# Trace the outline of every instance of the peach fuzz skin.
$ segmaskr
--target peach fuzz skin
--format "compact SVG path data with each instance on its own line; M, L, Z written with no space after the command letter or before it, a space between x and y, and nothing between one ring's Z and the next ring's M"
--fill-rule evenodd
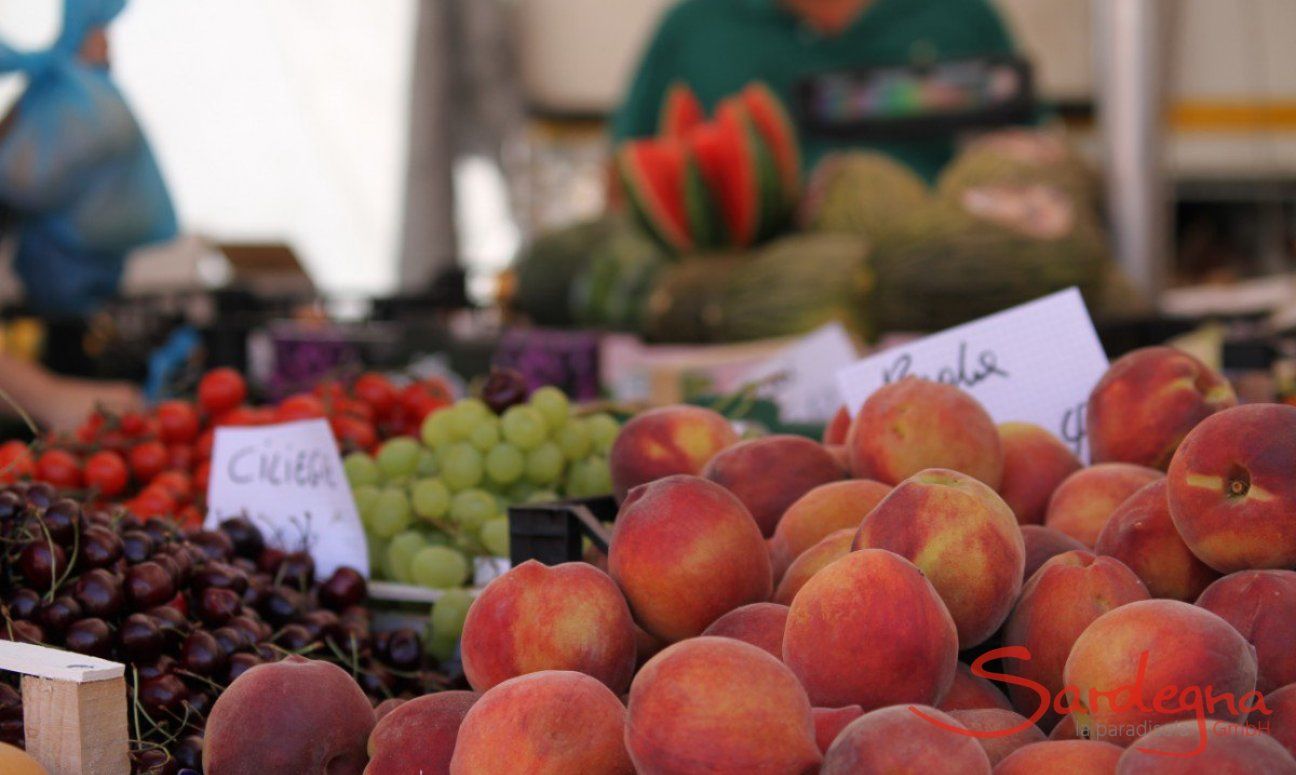
M1112 744L1098 741L1070 740L1034 743L1018 749L998 763L994 770L994 775L1037 775L1048 772L1065 773L1069 775L1112 775L1124 749Z
M856 531L854 528L837 530L797 557L782 577L777 587L773 598L774 602L789 605L806 582L825 567L851 551Z
M634 417L622 427L609 453L609 464L614 494L621 502L633 487L675 474L698 475L714 455L738 442L739 436L726 418L714 411L699 407L679 405L649 410Z
M753 603L733 610L717 619L703 632L704 636L726 637L755 645L781 661L783 636L789 610L787 606L774 603Z
M1255 647L1258 663L1257 690L1268 693L1296 681L1296 572L1281 570L1256 570L1234 573L1211 584L1196 601L1197 605L1218 615L1230 623Z
M820 485L806 493L786 509L770 540L771 555L780 578L791 563L829 534L841 529L857 529L864 518L891 490L891 486L870 480L854 479Z
M967 730L960 722L943 712L928 706L897 705L869 712L847 726L828 749L819 775L857 775L864 773L910 772L915 773L959 773L963 775L990 775L991 767L987 754L975 738L954 729ZM920 717L915 711L921 712L926 718Z
M990 761L992 767L1020 748L1030 744L1047 741L1046 735L1036 726L1029 724L1026 718L1011 710L995 709L974 709L976 710L949 711L949 715L961 723L970 730L989 733L999 733L989 737L978 738ZM1024 727L1011 735L1001 733L1019 728Z
M1116 775L1217 775L1221 773L1263 773L1267 775L1296 775L1296 759L1272 737L1231 722L1209 722L1203 731L1195 721L1183 721L1159 727L1140 738L1125 750L1117 764Z
M973 674L969 666L960 661L957 666L954 681L949 691L938 707L942 711L968 710L997 708L1004 710L1013 710L1012 706L1004 692L987 679Z
M1039 426L1027 423L1009 422L998 426L1004 458L1004 469L1001 483L997 489L1000 495L1013 511L1020 525L1042 524L1050 496L1067 477L1081 468L1081 463L1074 453L1055 436Z
M766 537L772 536L785 511L802 496L821 485L842 480L846 473L824 446L804 437L788 435L774 435L740 442L716 454L703 469L702 476L730 490L744 503Z
M1146 467L1123 463L1104 463L1081 469L1062 482L1051 496L1043 525L1064 533L1092 549L1111 515L1124 501L1142 487L1162 477L1161 472Z
M1061 532L1041 525L1022 525L1021 530L1025 547L1026 557L1024 572L1024 580L1028 579L1051 557L1069 551L1086 549L1085 545Z

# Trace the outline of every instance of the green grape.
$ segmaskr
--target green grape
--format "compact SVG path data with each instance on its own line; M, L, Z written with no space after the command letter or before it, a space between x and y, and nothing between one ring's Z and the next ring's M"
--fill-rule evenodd
M445 662L453 657L458 643L458 638L436 635L426 639L425 652L441 662Z
M436 476L439 472L436 456L430 449L425 447L420 449L418 457L418 461L414 475L421 478Z
M500 435L499 420L491 414L478 422L473 428L468 437L468 441L478 450L484 454L488 452L500 442Z
M417 585L435 589L447 589L460 586L467 580L470 569L467 559L459 552L444 546L426 546L418 551L410 561L410 578Z
M592 448L592 441L586 424L582 422L570 422L559 428L555 434L554 439L568 461L575 462L588 456Z
M444 532L434 529L426 530L421 531L426 541L427 545L449 546L452 542L452 538Z
M420 448L417 441L408 437L395 437L384 443L379 451L376 459L377 467L385 478L389 480L411 476L417 467Z
M370 573L376 577L383 575L381 570L386 552L388 542L385 540L372 535L366 535Z
M498 517L486 521L480 528L479 537L482 544L492 556L507 557L509 553L509 520L505 517Z
M411 579L410 574L410 564L413 557L429 544L423 534L417 531L409 530L397 535L387 544L383 558L382 568L386 576L391 579L403 583L409 583Z
M361 485L353 488L352 494L355 502L358 514L364 524L368 525L372 509L378 498L380 491L378 487L371 485Z
M588 496L609 494L613 492L613 488L608 460L603 457L595 457L585 461L585 485Z
M584 468L583 461L577 461L569 464L563 483L563 493L570 498L583 498L588 496L584 483Z
M420 430L420 436L423 444L432 449L436 450L449 444L452 440L452 433L450 427L450 416L448 407L431 412L424 420Z
M456 523L467 529L475 529L491 518L499 514L496 501L489 493L479 489L469 489L456 494L451 502L450 511L450 518Z
M381 474L379 467L371 457L364 452L353 452L345 457L343 461L343 470L349 484L353 488L365 485L376 485L380 482Z
M552 503L561 500L560 496L553 492L548 490L534 490L525 500L525 502L534 504L543 503Z
M570 403L567 397L559 388L552 386L545 386L536 390L530 397L529 404L541 414L551 432L562 427L567 422L570 411Z
M526 472L527 480L534 484L541 486L552 484L558 482L562 475L565 462L564 456L559 446L549 440L527 453Z
M450 447L448 453L441 462L441 478L452 491L459 491L474 487L481 481L483 474L483 463L482 454L474 447L466 442L457 442Z
M524 480L517 482L509 488L506 494L509 500L514 503L522 503L527 502L530 497L537 489L535 486Z
M485 471L488 477L494 482L501 485L507 485L516 481L523 475L526 465L525 455L516 447L505 442L493 448L486 454L485 463Z
M369 526L372 533L381 538L391 538L411 524L412 513L408 497L402 489L393 486L382 489L370 510Z
M620 430L620 426L614 418L605 413L599 413L586 418L587 427L596 450L602 454L608 454Z
M411 501L414 512L419 517L425 519L439 519L445 516L449 510L451 494L447 486L439 479L430 478L416 481L411 488Z
M456 639L462 634L463 625L473 601L472 595L465 589L450 589L445 592L433 606L429 617L432 636Z
M544 418L539 412L527 405L516 405L506 410L501 420L501 430L506 441L525 451L533 449L543 443L548 432Z
M449 417L448 426L453 440L467 440L477 424L485 418L491 415L489 409L483 404L475 399L462 399L454 404L447 412Z

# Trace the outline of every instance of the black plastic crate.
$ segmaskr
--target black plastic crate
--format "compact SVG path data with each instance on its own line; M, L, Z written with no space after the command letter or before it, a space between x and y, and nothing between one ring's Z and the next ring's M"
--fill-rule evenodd
M610 534L601 522L615 520L618 505L611 495L597 497L550 503L513 506L509 508L510 544L510 560L514 567L528 560L536 560L547 565L552 565L581 560L583 554L582 539L588 537L600 551L607 551Z

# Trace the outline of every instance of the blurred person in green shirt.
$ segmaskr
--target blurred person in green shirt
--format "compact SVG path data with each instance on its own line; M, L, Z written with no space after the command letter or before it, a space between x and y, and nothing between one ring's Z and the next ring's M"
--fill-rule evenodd
M689 85L708 109L754 80L764 81L782 98L799 125L803 161L809 169L828 151L868 146L904 162L931 181L954 154L954 138L946 137L864 143L810 133L797 113L793 92L801 80L822 74L876 67L931 63L951 59L1014 54L1011 37L988 0L683 0L666 14L647 49L624 102L614 118L613 133L616 140L655 135L662 102L672 84L680 81Z

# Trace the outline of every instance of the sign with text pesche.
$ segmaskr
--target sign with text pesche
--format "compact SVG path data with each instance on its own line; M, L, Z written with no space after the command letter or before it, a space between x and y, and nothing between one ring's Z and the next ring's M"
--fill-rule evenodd
M368 553L365 535L330 427L324 419L264 426L217 428L215 436L207 497L208 509L205 526L214 529L222 520L244 515L261 529L268 545L288 551L308 550L316 564L317 576L324 579L340 566L350 566L368 577Z
M1016 421L1038 424L1058 436L1083 459L1089 459L1084 426L1085 407L1089 394L1109 364L1079 291L1072 288L871 356L837 372L838 386L847 409L854 415L873 391L907 376L923 377L960 387L978 400L997 423Z

